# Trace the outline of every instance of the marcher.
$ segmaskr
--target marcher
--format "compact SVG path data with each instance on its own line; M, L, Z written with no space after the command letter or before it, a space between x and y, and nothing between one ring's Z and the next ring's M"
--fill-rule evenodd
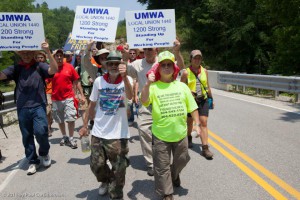
M138 112L139 118L138 124L138 128L143 155L146 161L147 169L147 173L150 177L154 175L153 168L152 145L152 136L151 129L152 123L151 108L143 106L139 101L138 95L142 90L147 81L146 74L152 67L157 62L157 58L158 48L144 48L145 58L137 60L133 62L128 64L128 75L135 79L136 83L133 88L134 88L134 95L133 99L134 103L139 104ZM180 42L175 39L173 48L178 65L180 68L184 66L183 59L180 52ZM130 56L122 56L126 58Z
M89 102L89 97L91 93L93 85L93 81L91 77L90 77L88 73L85 69L84 65L82 65L81 56L82 56L79 50L75 52L76 60L76 65L75 69L78 74L80 77L80 81L86 101L83 103L79 103L79 108L78 108L80 116L82 117L82 120L84 120L88 106ZM80 95L79 93L78 95Z
M106 69L105 62L106 62L109 51L106 49L105 48L97 51L93 57L93 54L91 52L95 42L91 40L88 43L85 50L85 54L83 58L83 65L85 66L85 70L86 70L93 81L99 76L101 76L106 73ZM92 57L101 67L102 68L95 67L91 62Z
M90 119L94 119L94 125L92 130L91 147L91 157L90 166L92 171L96 177L98 182L102 182L99 188L99 194L104 195L108 191L110 199L123 199L123 188L125 184L125 179L126 169L129 165L129 161L127 155L129 150L128 147L128 140L130 136L128 129L126 109L126 98L131 99L133 94L132 87L132 79L126 75L126 64L121 63L121 53L113 51L108 55L106 64L108 72L102 76L97 78L94 83L92 92L90 96L90 102L88 111ZM88 129L87 127L89 119L87 115L84 120L84 124L80 131L80 136L88 135ZM109 160L112 166L111 170L106 161Z
M53 117L55 121L59 124L59 128L61 132L63 137L60 143L61 146L65 145L69 146L73 149L77 149L77 144L75 139L73 138L75 125L75 121L77 117L77 114L75 94L73 88L73 83L77 89L80 93L80 101L83 105L86 100L79 80L79 76L71 64L63 62L63 51L60 49L55 52L54 57L58 65L58 71L54 76L52 82L52 107ZM66 121L68 125L69 134L69 138L66 134L65 126Z
M136 59L143 59L144 57L144 52L143 48L139 48L138 50L138 54Z
M181 183L179 174L186 165L190 159L188 152L187 139L187 126L186 121L187 117L187 113L190 113L195 122L194 128L200 136L199 119L197 105L188 87L184 84L176 80L177 75L180 69L175 64L175 56L167 50L159 54L158 59L159 65L151 70L153 71L148 76L148 80L142 91L141 97L141 101L145 107L152 106L152 111L153 123L152 127L153 139L153 156L154 168L155 188L157 193L165 200L173 200L173 188L172 183L175 187L179 187ZM171 164L171 153L173 156L173 161Z
M54 74L58 69L57 64L52 56L47 42L43 42L41 46L42 48L49 56L50 68L48 64L41 62L36 62L34 59L35 51L24 50L15 52L20 56L21 60L20 63L9 67L0 72L0 80L8 79L9 80L15 80L16 84L16 90L17 110L19 125L22 135L22 140L25 151L26 158L29 160L29 167L26 174L30 175L35 174L39 167L40 161L36 152L36 148L34 140L34 136L39 146L38 153L41 158L44 167L49 167L51 164L51 159L49 155L50 144L48 138L48 129L46 113L46 101L47 103L45 92L44 78L47 78Z
M210 159L213 157L213 153L209 150L208 141L208 132L207 123L209 112L209 105L207 101L208 97L212 98L212 93L209 85L207 69L203 68L201 64L203 59L202 54L200 50L193 50L190 54L190 58L191 66L184 71L181 77L181 81L187 84L194 96L197 102L200 119L201 129L201 134L200 136L202 144L202 154L205 158ZM192 138L191 134L193 121L190 115L188 115L188 121L187 119L188 129L189 147L192 148Z

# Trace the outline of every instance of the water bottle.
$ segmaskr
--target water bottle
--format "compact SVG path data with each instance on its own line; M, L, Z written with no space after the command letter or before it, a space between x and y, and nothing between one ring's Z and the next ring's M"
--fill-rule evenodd
M90 143L89 136L83 136L81 139L81 146L82 152L86 153L90 152L91 148L90 147Z
M194 138L198 137L198 135L197 131L193 130L191 133L191 136Z

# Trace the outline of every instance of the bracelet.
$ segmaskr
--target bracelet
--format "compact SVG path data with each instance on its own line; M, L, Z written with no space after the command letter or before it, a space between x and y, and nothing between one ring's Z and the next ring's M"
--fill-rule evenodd
M197 126L200 127L200 124L193 124L193 126Z

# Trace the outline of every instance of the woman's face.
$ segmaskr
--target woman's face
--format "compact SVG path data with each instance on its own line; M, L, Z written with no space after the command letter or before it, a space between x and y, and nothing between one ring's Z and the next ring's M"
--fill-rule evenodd
M173 75L174 71L174 63L170 60L165 60L161 62L160 61L159 68L159 72L161 76L167 77L171 77Z

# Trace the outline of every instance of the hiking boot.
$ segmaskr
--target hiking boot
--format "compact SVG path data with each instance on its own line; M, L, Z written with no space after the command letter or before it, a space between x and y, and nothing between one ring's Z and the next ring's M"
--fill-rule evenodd
M50 167L51 163L51 159L49 155L49 154L45 156L41 156L42 160L42 163L44 167Z
M188 136L188 148L193 148L192 137L193 136Z
M35 174L37 170L39 167L39 165L37 164L30 164L30 165L27 171L27 175L31 175Z
M105 183L102 182L99 187L99 195L103 196L104 195L107 193L108 189L108 185L109 184Z
M209 150L209 146L207 145L202 145L202 155L207 159L212 159L212 158L214 154Z
M76 149L77 147L77 141L74 139L69 140L69 137L66 143L66 145L72 148L72 149Z
M60 142L60 146L63 146L68 144L69 140L70 139L66 136L63 136L63 137Z
M154 176L154 172L153 167L149 167L147 171L147 174L150 176Z
M181 181L179 175L178 175L177 179L173 181L173 185L176 187L180 187L181 183Z
M169 194L171 195L165 195L163 199L164 200L174 200L173 194Z

